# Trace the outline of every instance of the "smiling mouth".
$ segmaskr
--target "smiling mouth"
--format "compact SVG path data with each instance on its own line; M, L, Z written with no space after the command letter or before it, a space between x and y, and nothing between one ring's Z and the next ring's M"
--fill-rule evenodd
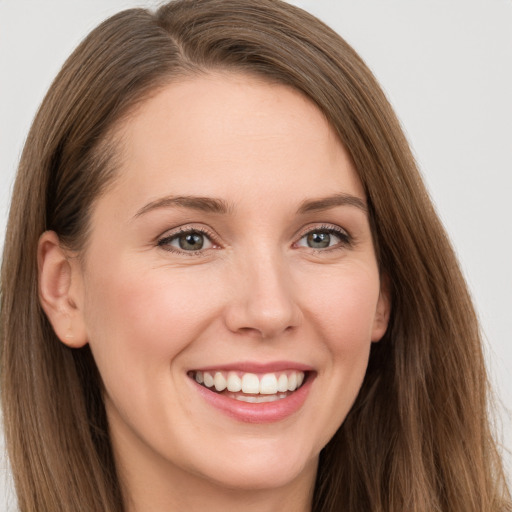
M200 385L216 393L241 401L251 403L262 403L278 401L289 396L302 386L307 379L308 372L293 370L271 373L260 374L237 371L202 371L197 370L188 372L189 377L193 379Z

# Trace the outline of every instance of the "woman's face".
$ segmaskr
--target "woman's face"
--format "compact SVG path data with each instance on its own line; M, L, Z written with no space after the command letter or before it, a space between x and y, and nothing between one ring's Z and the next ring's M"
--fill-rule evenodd
M121 158L118 181L98 200L93 213L91 235L76 285L83 291L79 304L90 345L104 383L106 408L120 473L129 479L157 481L162 475L172 475L174 482L203 481L218 486L243 489L277 488L314 479L319 452L343 422L358 393L365 374L371 343L380 339L387 327L388 301L381 288L363 189L348 155L322 114L311 102L293 89L234 74L212 74L169 85L143 104L119 129Z

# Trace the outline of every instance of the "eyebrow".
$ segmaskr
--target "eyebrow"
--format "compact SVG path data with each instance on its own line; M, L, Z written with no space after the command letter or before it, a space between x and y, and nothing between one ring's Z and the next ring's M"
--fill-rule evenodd
M155 200L147 204L137 211L135 218L139 217L147 213L156 209L175 207L185 208L212 213L225 214L229 212L230 210L228 203L223 200L214 198L194 196L167 196Z
M221 199L197 196L167 196L152 201L139 209L135 215L136 218L156 209L176 207L181 208L186 208L204 212L220 214L226 214L233 210L228 203ZM367 213L368 211L365 201L358 197L342 193L315 199L306 200L302 202L297 211L298 214L303 214L324 211L339 206L353 206Z
M339 206L352 206L362 210L366 215L368 212L368 208L366 202L362 199L353 195L340 193L321 198L303 201L300 206L297 212L299 214L324 211Z

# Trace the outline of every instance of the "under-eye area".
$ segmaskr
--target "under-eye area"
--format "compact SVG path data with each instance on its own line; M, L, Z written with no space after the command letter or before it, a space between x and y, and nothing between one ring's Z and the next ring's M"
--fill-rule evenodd
M276 401L285 398L301 387L309 379L311 372L293 370L260 374L237 371L202 371L196 370L188 372L189 377L193 379L200 385L212 391L240 401L252 403L260 403Z

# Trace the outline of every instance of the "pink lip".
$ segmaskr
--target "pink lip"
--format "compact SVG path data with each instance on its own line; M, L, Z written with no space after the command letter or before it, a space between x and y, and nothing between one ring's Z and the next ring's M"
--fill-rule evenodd
M225 414L238 421L255 424L276 422L284 419L290 416L301 408L307 397L317 373L311 372L308 375L303 385L297 390L285 398L273 402L255 403L249 403L240 401L222 394L214 392L190 379L192 385L208 403ZM222 369L230 369L223 366ZM291 366L286 366L287 370ZM241 367L236 366L237 370ZM291 368L296 368L295 365Z
M306 372L310 372L314 370L314 368L304 364L288 361L276 361L274 362L265 363L245 362L240 362L229 364L223 364L216 366L211 366L198 368L194 368L195 371L237 371L260 374L263 373L271 373L288 370L294 370Z

